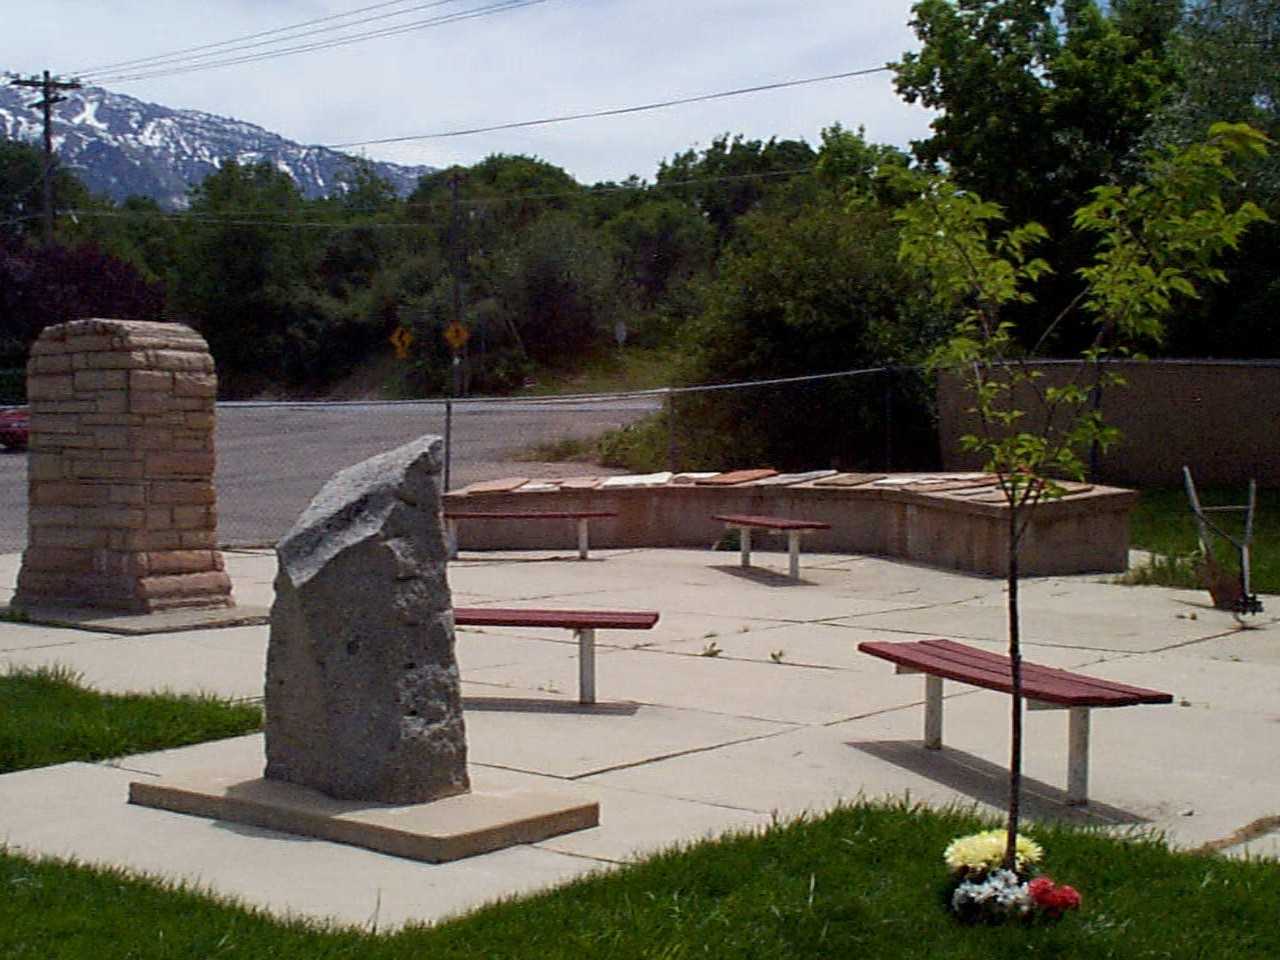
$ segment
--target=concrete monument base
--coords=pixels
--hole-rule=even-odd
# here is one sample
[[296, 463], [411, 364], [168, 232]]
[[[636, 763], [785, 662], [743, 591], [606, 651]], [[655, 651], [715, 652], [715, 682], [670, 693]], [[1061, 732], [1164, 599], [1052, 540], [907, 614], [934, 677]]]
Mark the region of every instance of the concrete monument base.
[[39, 605], [19, 610], [0, 606], [0, 616], [40, 625], [62, 627], [115, 635], [134, 636], [267, 624], [270, 620], [268, 607], [245, 605], [222, 607], [195, 607], [173, 608], [146, 613], [131, 613], [93, 608], [78, 608]]
[[425, 803], [396, 805], [365, 801], [340, 801], [309, 788], [259, 776], [263, 763], [260, 756], [227, 768], [179, 777], [130, 782], [129, 803], [214, 819], [249, 824], [282, 832], [357, 846], [403, 858], [435, 863], [451, 861], [599, 825], [599, 804], [538, 792], [475, 791]]

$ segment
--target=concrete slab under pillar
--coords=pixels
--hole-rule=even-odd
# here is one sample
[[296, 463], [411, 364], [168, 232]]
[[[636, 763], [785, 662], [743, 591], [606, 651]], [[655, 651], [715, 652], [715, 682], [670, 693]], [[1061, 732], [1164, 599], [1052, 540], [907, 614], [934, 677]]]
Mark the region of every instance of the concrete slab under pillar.
[[12, 612], [10, 607], [0, 608], [0, 618], [17, 619], [21, 622], [77, 629], [101, 633], [130, 636], [267, 624], [271, 621], [269, 607], [240, 605], [233, 606], [186, 607], [143, 613], [132, 613], [93, 608], [72, 608], [37, 606]]
[[538, 791], [477, 791], [420, 804], [393, 805], [375, 802], [338, 800], [300, 785], [261, 777], [262, 757], [246, 755], [218, 768], [159, 779], [130, 782], [129, 803], [218, 820], [243, 823], [287, 833], [356, 846], [394, 856], [434, 863], [442, 863], [599, 826], [599, 803]]

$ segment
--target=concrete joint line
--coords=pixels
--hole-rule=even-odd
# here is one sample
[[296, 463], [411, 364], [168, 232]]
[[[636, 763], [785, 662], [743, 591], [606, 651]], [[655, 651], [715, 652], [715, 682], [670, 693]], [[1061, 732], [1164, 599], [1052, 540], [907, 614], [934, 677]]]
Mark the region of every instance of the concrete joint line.
[[0, 651], [0, 655], [5, 656], [11, 656], [32, 651], [54, 649], [62, 647], [73, 647], [84, 641], [77, 639], [62, 642], [38, 645], [38, 646], [7, 649]]
[[[765, 810], [704, 799], [694, 800], [674, 797], [688, 803], [717, 810], [724, 810], [732, 812], [774, 816], [776, 820], [777, 807]], [[618, 792], [643, 797], [655, 797], [673, 800], [673, 795], [654, 791], [621, 786], [610, 785], [608, 789]]]
[[725, 748], [747, 743], [761, 742], [804, 727], [798, 724], [788, 729], [733, 740], [701, 747], [696, 747], [601, 768], [565, 778], [570, 781], [580, 781], [589, 778], [628, 769], [632, 769], [677, 758], [711, 752]]
[[621, 860], [553, 848], [540, 841], [528, 845], [544, 852], [573, 859], [619, 867], [630, 865], [633, 861]]
[[[911, 703], [888, 707], [831, 721], [826, 721], [813, 726], [821, 728], [831, 727], [844, 723], [866, 719], [901, 711], [917, 709], [925, 705], [926, 700], [922, 699]], [[977, 687], [972, 687], [967, 689], [961, 689], [954, 692], [943, 694], [943, 701], [972, 696], [985, 691]]]
[[159, 778], [163, 775], [157, 771], [132, 767], [116, 761], [110, 760], [104, 760], [94, 763], [97, 765], [131, 774], [133, 774], [155, 778]]
[[[628, 647], [617, 649], [631, 650], [637, 652], [697, 659], [707, 659], [728, 662], [760, 664], [767, 662], [779, 667], [785, 667], [809, 669], [824, 671], [842, 671], [848, 669], [822, 664], [814, 664], [785, 661], [765, 661], [750, 657], [734, 656], [718, 653], [714, 656], [708, 656], [699, 652], [688, 652], [677, 650], [658, 649], [651, 647]], [[718, 638], [706, 638], [709, 640]]]
[[[993, 594], [981, 594], [954, 600], [928, 604], [917, 605], [845, 615], [837, 617], [805, 621], [820, 624], [842, 625], [833, 621], [856, 619], [895, 613], [911, 612], [959, 606], [968, 604], [994, 596]], [[897, 631], [901, 632], [913, 632], [911, 631]]]
[[[1158, 648], [1147, 652], [1152, 654], [1172, 651], [1218, 639], [1235, 636], [1263, 626], [1259, 623], [1259, 627], [1250, 627], [1238, 626], [1222, 632], [1177, 643]], [[1271, 619], [1266, 624], [1276, 623], [1276, 619]]]

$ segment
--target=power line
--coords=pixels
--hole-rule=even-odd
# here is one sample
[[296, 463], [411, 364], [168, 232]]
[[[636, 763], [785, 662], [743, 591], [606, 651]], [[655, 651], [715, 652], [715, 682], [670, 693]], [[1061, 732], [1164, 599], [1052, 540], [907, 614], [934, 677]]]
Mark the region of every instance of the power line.
[[346, 37], [220, 60], [214, 62], [93, 78], [97, 84], [111, 83], [115, 84], [184, 74], [222, 67], [261, 61], [318, 50], [330, 49], [372, 39], [377, 39], [462, 21], [490, 16], [548, 2], [550, 0], [503, 0], [488, 6], [462, 12], [435, 17]]
[[329, 149], [341, 149], [359, 146], [380, 145], [430, 139], [440, 139], [553, 124], [579, 120], [624, 115], [750, 94], [861, 76], [893, 70], [889, 65], [741, 88], [732, 90], [668, 100], [633, 106], [555, 116], [533, 120], [512, 122], [432, 133], [353, 141], [322, 145]]
[[[237, 45], [249, 41], [289, 32], [317, 24], [353, 17], [358, 14], [401, 4], [409, 0], [386, 0], [381, 2], [342, 13], [312, 19], [281, 27], [232, 38], [225, 40], [171, 51], [151, 56], [90, 66], [73, 72], [77, 74], [87, 74], [126, 67], [139, 67], [144, 64], [167, 61], [183, 55]], [[424, 6], [434, 6], [461, 0], [439, 0]], [[340, 29], [357, 25], [368, 20], [361, 20], [332, 29]], [[412, 10], [406, 10], [385, 16], [401, 15]], [[423, 8], [415, 6], [414, 10]]]
[[[364, 18], [351, 23], [331, 25], [272, 39], [264, 39], [232, 46], [220, 52], [210, 52], [188, 55], [153, 58], [134, 68], [139, 71], [155, 71], [147, 75], [156, 75], [162, 72], [159, 68], [171, 69], [190, 68], [220, 65], [230, 61], [199, 62], [241, 53], [257, 48], [270, 46], [338, 30], [347, 30], [367, 23], [399, 17], [415, 12], [461, 2], [463, 0], [432, 0], [406, 9]], [[265, 58], [281, 53], [277, 50], [251, 55]], [[347, 38], [336, 38], [334, 40], [357, 39], [357, 37]], [[411, 26], [403, 23], [396, 28]], [[459, 18], [463, 14], [448, 15]], [[399, 4], [407, 0], [394, 0]]]

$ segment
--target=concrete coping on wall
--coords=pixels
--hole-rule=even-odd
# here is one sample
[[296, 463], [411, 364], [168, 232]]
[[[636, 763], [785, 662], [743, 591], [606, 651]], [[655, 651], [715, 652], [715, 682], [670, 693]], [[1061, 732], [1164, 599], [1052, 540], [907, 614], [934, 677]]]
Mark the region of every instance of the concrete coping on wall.
[[[856, 473], [827, 470], [790, 474], [758, 470], [532, 480], [518, 477], [476, 483], [445, 495], [444, 509], [504, 512], [613, 511], [617, 517], [591, 521], [592, 548], [712, 546], [724, 533], [724, 524], [713, 519], [714, 514], [745, 513], [826, 522], [832, 529], [812, 533], [807, 549], [840, 553], [871, 553], [980, 574], [1001, 574], [1007, 569], [1009, 504], [994, 475], [974, 472]], [[1019, 556], [1020, 571], [1029, 576], [1123, 571], [1128, 563], [1129, 515], [1139, 496], [1135, 491], [1095, 484], [1062, 482], [1062, 494], [1035, 505]], [[573, 523], [528, 523], [512, 518], [466, 522], [460, 537], [464, 550], [559, 549], [573, 544]]]

